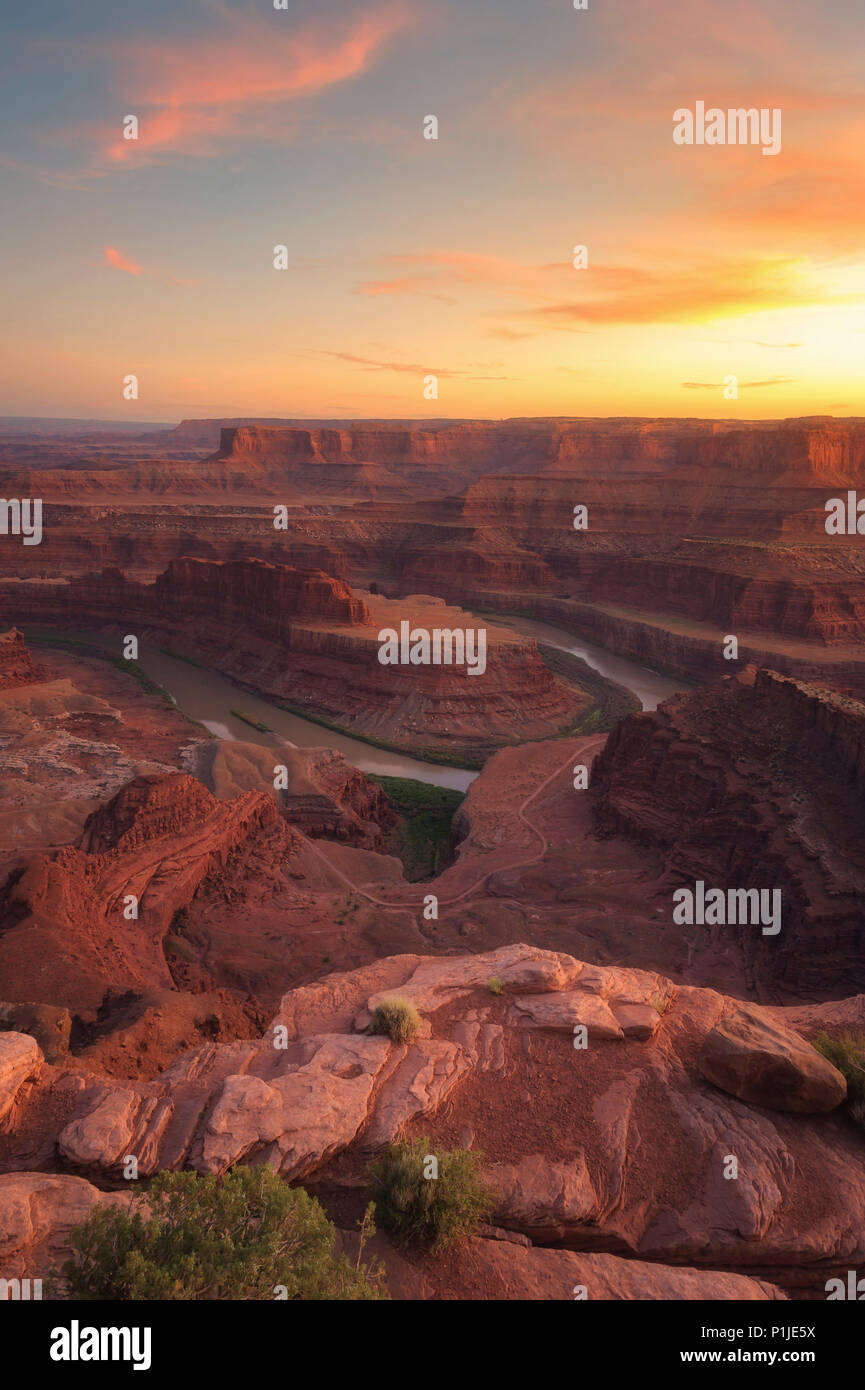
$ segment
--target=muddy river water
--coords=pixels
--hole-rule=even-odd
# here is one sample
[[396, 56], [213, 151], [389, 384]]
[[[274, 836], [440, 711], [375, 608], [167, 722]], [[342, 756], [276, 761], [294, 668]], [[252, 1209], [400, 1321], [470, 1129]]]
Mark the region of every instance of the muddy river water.
[[[426, 762], [393, 752], [385, 751], [292, 714], [267, 701], [240, 688], [219, 673], [196, 666], [151, 647], [143, 650], [138, 662], [147, 674], [167, 691], [184, 714], [203, 725], [217, 737], [272, 745], [274, 733], [278, 739], [298, 747], [327, 746], [338, 750], [355, 766], [366, 773], [415, 779], [464, 792], [478, 774], [473, 771]], [[631, 690], [646, 709], [654, 709], [661, 700], [684, 688], [685, 684], [587, 642], [553, 626], [532, 619], [502, 618], [500, 622], [543, 643], [580, 656], [603, 676]], [[266, 735], [235, 716], [232, 709], [243, 711], [274, 732]], [[489, 615], [477, 621], [493, 623]]]

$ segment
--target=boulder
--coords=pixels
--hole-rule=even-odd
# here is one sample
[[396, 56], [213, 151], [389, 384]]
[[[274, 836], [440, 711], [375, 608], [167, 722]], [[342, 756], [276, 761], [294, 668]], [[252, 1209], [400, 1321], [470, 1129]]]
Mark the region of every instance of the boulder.
[[846, 1081], [842, 1074], [806, 1041], [756, 1008], [740, 1007], [720, 1020], [705, 1038], [699, 1057], [700, 1072], [714, 1085], [746, 1102], [776, 1110], [807, 1114], [827, 1112], [837, 1107], [846, 1098]]
[[0, 1121], [9, 1112], [23, 1083], [38, 1072], [44, 1059], [42, 1052], [34, 1038], [24, 1033], [12, 1032], [0, 1033]]
[[5, 1278], [35, 1277], [44, 1278], [61, 1265], [68, 1252], [68, 1235], [73, 1228], [83, 1223], [96, 1206], [127, 1205], [132, 1197], [129, 1193], [104, 1193], [78, 1176], [38, 1172], [0, 1173], [0, 1271]]

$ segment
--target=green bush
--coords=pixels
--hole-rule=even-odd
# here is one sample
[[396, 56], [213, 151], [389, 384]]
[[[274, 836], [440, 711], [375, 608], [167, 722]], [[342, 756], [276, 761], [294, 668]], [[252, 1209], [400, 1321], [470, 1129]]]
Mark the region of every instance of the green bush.
[[418, 1012], [410, 1001], [400, 998], [383, 999], [375, 1008], [370, 1029], [370, 1033], [387, 1035], [396, 1043], [407, 1043], [417, 1035], [421, 1021]]
[[492, 977], [488, 982], [488, 989], [490, 993], [496, 996], [501, 995], [504, 987], [502, 981], [497, 977]]
[[[492, 1208], [494, 1200], [481, 1172], [482, 1155], [461, 1148], [434, 1155], [426, 1138], [391, 1144], [381, 1157], [369, 1166], [368, 1173], [379, 1221], [400, 1243], [425, 1245], [436, 1251], [446, 1248], [470, 1233]], [[427, 1176], [432, 1158], [437, 1159], [438, 1177]]]
[[318, 1202], [301, 1189], [291, 1188], [269, 1166], [236, 1168], [221, 1178], [189, 1172], [158, 1173], [147, 1190], [138, 1191], [129, 1210], [101, 1206], [69, 1236], [73, 1254], [62, 1269], [70, 1297], [92, 1300], [273, 1300], [280, 1285], [290, 1300], [365, 1300], [386, 1298], [381, 1268], [361, 1265], [364, 1241], [372, 1231], [372, 1208], [367, 1210], [356, 1263], [333, 1251], [335, 1231]]
[[865, 1037], [847, 1032], [833, 1038], [823, 1029], [813, 1040], [814, 1047], [841, 1072], [847, 1082], [847, 1102], [855, 1122], [861, 1126], [861, 1118], [865, 1113]]

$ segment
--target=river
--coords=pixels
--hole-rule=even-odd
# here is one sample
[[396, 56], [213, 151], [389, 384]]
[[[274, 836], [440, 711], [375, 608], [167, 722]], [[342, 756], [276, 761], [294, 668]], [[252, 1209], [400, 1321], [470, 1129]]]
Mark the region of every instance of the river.
[[644, 710], [654, 710], [661, 701], [690, 687], [685, 681], [658, 673], [627, 658], [619, 656], [602, 647], [594, 645], [572, 635], [560, 628], [529, 618], [486, 615], [485, 622], [496, 622], [513, 630], [534, 638], [540, 643], [571, 653], [584, 659], [589, 666], [611, 681], [630, 690], [640, 701]]
[[[381, 749], [292, 714], [238, 686], [215, 671], [196, 666], [148, 646], [139, 655], [139, 664], [148, 676], [164, 688], [184, 714], [200, 723], [217, 737], [273, 745], [273, 737], [297, 747], [332, 746], [363, 772], [385, 776], [409, 778], [465, 792], [478, 773], [470, 770], [431, 763]], [[575, 637], [560, 628], [527, 618], [495, 618], [488, 615], [476, 619], [480, 623], [497, 621], [540, 642], [579, 656], [605, 677], [631, 690], [647, 710], [655, 709], [660, 701], [685, 688], [685, 684]], [[274, 734], [263, 733], [230, 713], [237, 708], [266, 725]]]
[[410, 778], [464, 792], [478, 775], [475, 771], [427, 762], [381, 749], [290, 713], [236, 685], [216, 671], [193, 665], [158, 649], [146, 647], [140, 651], [138, 663], [148, 676], [164, 688], [184, 714], [203, 725], [218, 738], [239, 740], [273, 746], [273, 737], [254, 728], [231, 713], [232, 709], [239, 710], [263, 723], [282, 741], [296, 747], [331, 747], [342, 753], [348, 761], [363, 772], [384, 776]]

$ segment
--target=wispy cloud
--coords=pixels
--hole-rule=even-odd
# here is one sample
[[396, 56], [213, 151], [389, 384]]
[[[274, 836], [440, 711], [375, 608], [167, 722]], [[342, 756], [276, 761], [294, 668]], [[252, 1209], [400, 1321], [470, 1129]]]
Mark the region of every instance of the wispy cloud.
[[[184, 39], [98, 40], [76, 46], [80, 58], [108, 61], [118, 110], [138, 117], [138, 139], [125, 138], [119, 121], [111, 126], [87, 124], [34, 133], [42, 139], [77, 149], [90, 147], [88, 162], [79, 172], [63, 175], [68, 180], [99, 176], [118, 168], [165, 162], [178, 157], [211, 158], [221, 156], [241, 142], [272, 143], [290, 138], [299, 102], [361, 75], [379, 58], [389, 42], [423, 16], [416, 0], [384, 0], [335, 19], [312, 18], [298, 25], [289, 15], [249, 8], [240, 11], [214, 5], [219, 21], [210, 37], [199, 33]], [[51, 171], [21, 164], [36, 176], [44, 179]]]
[[593, 262], [587, 270], [575, 271], [568, 261], [531, 264], [488, 255], [455, 251], [390, 255], [387, 264], [410, 268], [410, 274], [362, 282], [360, 293], [431, 297], [472, 304], [485, 318], [486, 332], [512, 342], [543, 331], [586, 331], [605, 324], [669, 323], [692, 324], [774, 309], [858, 302], [861, 296], [836, 293], [825, 286], [816, 270], [805, 261], [754, 254], [722, 258], [667, 255], [653, 264], [634, 265]]
[[103, 266], [117, 270], [136, 278], [146, 276], [166, 284], [188, 287], [199, 285], [200, 281], [199, 277], [184, 277], [154, 269], [149, 269], [132, 260], [116, 247], [105, 246]]
[[320, 350], [320, 355], [355, 365], [365, 371], [402, 373], [420, 376], [431, 374], [444, 379], [462, 377], [477, 380], [507, 380], [505, 376], [479, 376], [474, 371], [440, 367], [435, 367], [428, 364], [408, 363], [391, 360], [372, 359], [346, 351]]
[[[737, 382], [737, 390], [771, 387], [793, 383], [798, 379], [782, 376], [762, 381], [753, 381]], [[682, 382], [683, 389], [710, 391], [718, 391], [723, 390], [726, 383]]]
[[135, 277], [140, 277], [143, 273], [142, 267], [128, 258], [119, 249], [109, 246], [104, 247], [105, 265]]

